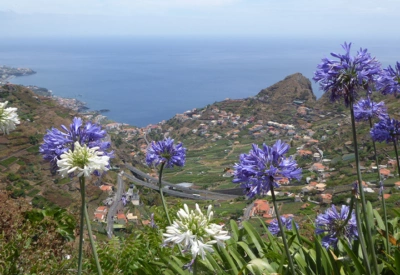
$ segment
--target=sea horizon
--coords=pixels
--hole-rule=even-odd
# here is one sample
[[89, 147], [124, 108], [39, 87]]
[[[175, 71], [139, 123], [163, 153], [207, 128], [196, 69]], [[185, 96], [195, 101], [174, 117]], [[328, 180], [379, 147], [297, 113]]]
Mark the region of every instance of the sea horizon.
[[[341, 39], [310, 40], [297, 38], [278, 39], [258, 38], [128, 38], [76, 38], [72, 39], [52, 38], [10, 38], [0, 46], [0, 64], [12, 67], [27, 67], [37, 71], [34, 75], [13, 78], [9, 82], [24, 85], [34, 85], [52, 90], [55, 96], [77, 99], [86, 103], [90, 110], [110, 109], [105, 115], [111, 120], [141, 127], [172, 118], [177, 113], [182, 113], [187, 110], [204, 107], [209, 104], [229, 98], [236, 99], [254, 96], [264, 89], [294, 73], [300, 73], [311, 80], [314, 94], [319, 98], [322, 93], [311, 79], [318, 63], [332, 52], [343, 52], [340, 46], [345, 41]], [[389, 42], [371, 40], [355, 41], [352, 50], [353, 55], [361, 47], [366, 48], [385, 66], [394, 64], [398, 60], [395, 40]]]

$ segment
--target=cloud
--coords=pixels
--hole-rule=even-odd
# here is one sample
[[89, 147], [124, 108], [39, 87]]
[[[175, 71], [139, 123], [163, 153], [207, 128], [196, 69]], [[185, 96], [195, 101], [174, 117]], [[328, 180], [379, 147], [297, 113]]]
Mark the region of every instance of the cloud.
[[318, 36], [337, 35], [357, 35], [376, 34], [383, 35], [396, 32], [396, 25], [390, 22], [397, 22], [397, 12], [400, 8], [400, 1], [383, 0], [379, 1], [373, 0], [267, 0], [67, 0], [12, 0], [3, 4], [1, 9], [15, 11], [15, 13], [0, 13], [0, 20], [4, 29], [3, 34], [46, 35], [165, 35], [256, 35], [261, 36], [272, 35], [289, 36], [293, 35], [300, 36], [314, 35]]

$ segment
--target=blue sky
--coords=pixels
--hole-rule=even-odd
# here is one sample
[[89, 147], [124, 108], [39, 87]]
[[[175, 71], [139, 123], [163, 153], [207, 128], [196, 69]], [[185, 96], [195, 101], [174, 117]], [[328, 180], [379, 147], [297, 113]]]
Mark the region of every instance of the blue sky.
[[330, 36], [337, 37], [341, 36], [382, 37], [398, 36], [399, 22], [398, 15], [400, 0], [315, 0], [11, 0], [0, 0], [0, 23], [2, 27], [1, 36], [106, 36], [111, 35], [126, 36], [253, 36], [313, 37]]

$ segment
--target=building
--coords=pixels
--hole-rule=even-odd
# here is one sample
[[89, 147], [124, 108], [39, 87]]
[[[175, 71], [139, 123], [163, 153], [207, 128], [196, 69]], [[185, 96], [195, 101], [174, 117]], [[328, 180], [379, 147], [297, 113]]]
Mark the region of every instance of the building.
[[264, 218], [272, 218], [274, 215], [274, 211], [272, 206], [272, 209], [269, 205], [268, 201], [266, 200], [259, 199], [254, 202], [254, 205], [252, 209], [251, 208], [250, 216], [261, 216]]

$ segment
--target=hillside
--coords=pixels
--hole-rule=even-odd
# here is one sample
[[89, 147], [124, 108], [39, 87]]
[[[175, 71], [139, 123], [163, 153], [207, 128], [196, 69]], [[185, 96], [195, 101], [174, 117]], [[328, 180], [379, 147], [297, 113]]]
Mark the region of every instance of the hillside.
[[[77, 187], [79, 185], [75, 179], [62, 178], [58, 175], [53, 176], [50, 172], [48, 163], [43, 160], [38, 150], [47, 129], [52, 127], [59, 128], [62, 124], [68, 126], [71, 122], [73, 117], [78, 115], [77, 113], [60, 105], [50, 97], [43, 97], [35, 94], [30, 90], [22, 86], [12, 85], [4, 85], [0, 87], [0, 97], [1, 101], [9, 101], [8, 107], [17, 107], [21, 122], [16, 130], [7, 135], [0, 135], [0, 189], [5, 189], [11, 192], [11, 197], [24, 197], [35, 206], [40, 208], [46, 205], [57, 205], [61, 207], [74, 208], [80, 197]], [[94, 186], [96, 182], [89, 182], [88, 187], [89, 201], [98, 198], [102, 195], [98, 187]], [[114, 172], [101, 179], [111, 183], [115, 182]], [[118, 163], [118, 158], [113, 161]]]
[[[238, 187], [232, 181], [232, 167], [238, 161], [240, 153], [248, 153], [252, 143], [269, 144], [281, 139], [291, 144], [290, 154], [295, 154], [304, 172], [303, 180], [295, 185], [298, 191], [305, 186], [307, 177], [318, 179], [318, 174], [312, 168], [315, 163], [323, 160], [314, 160], [313, 155], [322, 151], [323, 157], [333, 162], [326, 168], [337, 170], [326, 174], [328, 187], [341, 184], [342, 174], [346, 174], [350, 182], [356, 173], [351, 160], [352, 153], [350, 123], [348, 111], [341, 103], [330, 103], [326, 93], [317, 101], [312, 89], [310, 81], [300, 74], [296, 73], [248, 98], [235, 100], [229, 99], [185, 112], [158, 124], [140, 128], [102, 120], [103, 125], [109, 132], [116, 155], [111, 165], [122, 165], [125, 161], [147, 172], [152, 172], [143, 164], [148, 142], [169, 136], [183, 143], [188, 149], [186, 167], [165, 170], [165, 179], [175, 183], [192, 181], [194, 189], [226, 189]], [[24, 87], [12, 85], [2, 85], [0, 92], [1, 101], [10, 101], [10, 106], [17, 107], [22, 123], [9, 136], [0, 136], [0, 189], [10, 190], [14, 197], [24, 197], [38, 207], [47, 204], [55, 204], [62, 207], [74, 208], [79, 199], [76, 180], [64, 179], [50, 174], [49, 165], [43, 161], [38, 152], [38, 148], [47, 129], [70, 124], [72, 118], [78, 114], [70, 109], [61, 106], [51, 98], [39, 96]], [[373, 154], [368, 125], [358, 122], [358, 131], [362, 164], [369, 167], [373, 164]], [[99, 205], [104, 196], [98, 188], [99, 182], [89, 182], [88, 193], [92, 207]], [[399, 102], [392, 97], [376, 95], [376, 99], [385, 99], [391, 113], [398, 117]], [[393, 149], [386, 144], [377, 144], [384, 164], [394, 157]], [[116, 173], [111, 171], [100, 180], [104, 183], [116, 184]], [[84, 119], [94, 118], [89, 115], [84, 115]], [[305, 152], [309, 155], [301, 155]]]

